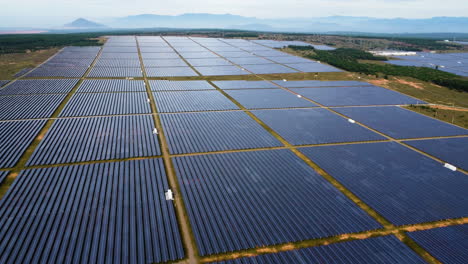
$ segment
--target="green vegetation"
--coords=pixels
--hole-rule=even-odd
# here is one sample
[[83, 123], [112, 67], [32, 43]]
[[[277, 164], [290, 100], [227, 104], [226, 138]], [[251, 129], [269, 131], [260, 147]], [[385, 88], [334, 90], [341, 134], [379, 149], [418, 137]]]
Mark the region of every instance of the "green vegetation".
[[4, 35], [0, 36], [0, 54], [17, 53], [22, 53], [30, 51], [42, 50], [47, 49], [66, 46], [87, 46], [102, 45], [98, 39], [92, 39], [99, 37], [100, 34], [94, 33], [83, 33], [81, 34], [36, 34], [14, 35]]
[[428, 116], [450, 123], [466, 128], [468, 128], [468, 111], [464, 110], [454, 109], [447, 109], [428, 106], [418, 105], [411, 105], [405, 108]]
[[224, 37], [227, 38], [258, 38], [259, 34], [257, 33], [242, 32], [238, 33], [228, 33], [224, 34]]
[[401, 66], [389, 64], [361, 63], [358, 60], [375, 60], [380, 61], [386, 59], [382, 57], [378, 57], [364, 51], [352, 49], [340, 48], [332, 51], [324, 51], [316, 50], [313, 54], [305, 56], [312, 59], [324, 62], [347, 71], [377, 76], [381, 74], [387, 77], [390, 76], [398, 76], [411, 77], [420, 80], [434, 83], [455, 90], [468, 92], [468, 80], [459, 76], [450, 73], [423, 67]]
[[294, 45], [290, 45], [287, 47], [295, 50], [299, 50], [306, 51], [314, 50], [316, 49], [312, 46], [302, 46]]

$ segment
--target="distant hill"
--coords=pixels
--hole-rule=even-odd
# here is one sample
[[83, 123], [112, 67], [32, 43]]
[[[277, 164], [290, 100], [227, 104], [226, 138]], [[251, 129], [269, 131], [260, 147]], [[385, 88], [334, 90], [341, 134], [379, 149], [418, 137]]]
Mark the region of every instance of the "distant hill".
[[228, 14], [219, 14], [190, 13], [174, 16], [168, 15], [146, 14], [111, 19], [105, 23], [115, 28], [149, 28], [153, 27], [160, 28], [228, 28], [233, 29], [296, 32], [328, 32], [332, 31], [351, 32], [386, 33], [412, 33], [453, 32], [468, 33], [468, 17], [436, 17], [424, 19], [411, 19], [399, 18], [387, 19], [367, 17], [335, 16], [328, 17], [310, 18], [268, 19], [264, 19]]
[[70, 23], [64, 25], [65, 28], [73, 28], [82, 29], [87, 28], [85, 29], [100, 28], [105, 28], [106, 26], [83, 18], [79, 18]]

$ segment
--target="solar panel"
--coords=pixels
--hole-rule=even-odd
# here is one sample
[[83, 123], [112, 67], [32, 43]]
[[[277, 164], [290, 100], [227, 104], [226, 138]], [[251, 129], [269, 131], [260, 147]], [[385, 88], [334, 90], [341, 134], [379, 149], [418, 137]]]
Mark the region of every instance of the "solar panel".
[[309, 107], [318, 106], [302, 98], [298, 98], [295, 94], [281, 89], [249, 89], [247, 90], [229, 90], [225, 92], [232, 97], [246, 108], [249, 109], [272, 108], [286, 108]]
[[329, 65], [322, 64], [318, 63], [289, 63], [284, 65], [298, 70], [304, 72], [341, 72], [342, 70], [336, 68]]
[[410, 97], [384, 88], [378, 87], [364, 86], [366, 87], [332, 87], [308, 89], [294, 88], [290, 90], [326, 106], [352, 106], [375, 105], [394, 105], [417, 104], [426, 103], [424, 102]]
[[2, 184], [5, 179], [6, 179], [9, 172], [10, 171], [0, 171], [0, 185]]
[[95, 116], [108, 115], [131, 114], [138, 114], [151, 113], [150, 105], [147, 100], [148, 98], [146, 93], [96, 93], [98, 94], [90, 93], [79, 93], [73, 95], [73, 96], [60, 114], [61, 117], [74, 116]]
[[243, 51], [220, 51], [216, 53], [219, 54], [221, 56], [228, 58], [232, 58], [253, 57], [251, 53]]
[[188, 64], [183, 60], [179, 58], [177, 59], [155, 59], [157, 60], [151, 59], [145, 59], [144, 62], [145, 67], [175, 67], [188, 66]]
[[405, 141], [405, 143], [442, 160], [468, 171], [468, 159], [465, 157], [468, 157], [468, 137], [464, 137], [462, 138], [433, 139], [425, 140], [421, 140]]
[[102, 59], [127, 59], [138, 60], [139, 58], [139, 57], [138, 53], [134, 52], [136, 53], [102, 53], [99, 58]]
[[229, 60], [236, 64], [242, 65], [259, 64], [274, 64], [274, 62], [258, 57], [246, 57], [248, 58], [243, 57], [240, 58], [230, 58]]
[[147, 66], [146, 71], [147, 76], [152, 77], [171, 77], [184, 76], [188, 77], [193, 76], [200, 76], [190, 67], [168, 67], [148, 68]]
[[365, 86], [375, 86], [369, 83], [357, 81], [322, 81], [314, 80], [292, 81], [287, 81], [277, 80], [272, 82], [276, 83], [284, 87], [288, 88], [317, 87], [349, 87], [356, 86], [360, 87]]
[[335, 110], [360, 122], [367, 126], [379, 131], [392, 137], [400, 139], [407, 138], [418, 138], [442, 136], [468, 135], [468, 130], [454, 126], [449, 124], [423, 115], [400, 107], [352, 107], [350, 108], [335, 108]]
[[[43, 64], [44, 66], [49, 67], [88, 67], [92, 64], [94, 60], [93, 58], [75, 59], [63, 59], [56, 57], [54, 57], [49, 60]], [[23, 75], [28, 72], [29, 72], [29, 70], [25, 70], [22, 74], [18, 73], [19, 76]]]
[[265, 81], [252, 81], [240, 80], [237, 80], [233, 81], [213, 81], [214, 84], [221, 89], [229, 90], [230, 89], [247, 89], [251, 88], [254, 89], [275, 88], [279, 88], [279, 87], [269, 82]]
[[32, 71], [25, 76], [28, 77], [74, 77], [76, 78], [81, 77], [85, 74], [88, 69], [88, 67], [54, 67], [40, 66]]
[[142, 71], [140, 67], [127, 68], [121, 67], [111, 67], [113, 68], [105, 67], [94, 67], [90, 72], [88, 76], [89, 77], [143, 77]]
[[271, 150], [267, 151], [237, 152], [233, 153], [178, 157], [173, 159], [185, 204], [194, 233], [199, 252], [202, 256], [269, 245], [331, 236], [379, 228], [380, 225], [356, 205], [289, 150]]
[[180, 57], [177, 53], [173, 52], [169, 52], [171, 53], [142, 53], [141, 56], [144, 60], [151, 59], [180, 59]]
[[78, 93], [94, 93], [115, 92], [146, 92], [145, 82], [141, 80], [127, 80], [105, 79], [100, 79], [98, 80], [84, 80], [77, 90]]
[[166, 92], [155, 92], [153, 93], [156, 103], [159, 112], [181, 112], [204, 111], [225, 110], [240, 109], [219, 91], [168, 91]]
[[65, 98], [67, 94], [49, 94], [45, 95], [35, 95], [13, 96], [0, 96], [0, 120], [30, 119], [45, 118], [51, 117], [54, 112], [60, 104]]
[[220, 58], [209, 58], [207, 59], [187, 59], [188, 62], [193, 66], [226, 66], [233, 65], [233, 64], [224, 59]]
[[283, 57], [271, 57], [267, 58], [278, 63], [311, 63], [315, 61], [299, 57], [293, 56], [285, 56]]
[[72, 263], [76, 262], [101, 263], [109, 261], [113, 263], [160, 263], [183, 258], [184, 252], [172, 201], [165, 201], [164, 192], [169, 188], [162, 159], [148, 159], [144, 160], [81, 165], [25, 170], [21, 171], [15, 181], [1, 201], [0, 212], [0, 232], [2, 236], [0, 256], [0, 263]]
[[153, 134], [153, 130], [155, 126], [151, 115], [139, 115], [135, 116], [122, 116], [104, 117], [60, 119], [56, 120], [28, 162], [28, 166], [35, 165], [44, 165], [90, 161], [123, 159], [127, 158], [157, 156], [161, 154], [159, 148], [157, 135]]
[[220, 75], [218, 76], [229, 75], [245, 75], [250, 74], [250, 73], [236, 66], [208, 66], [204, 67], [196, 67], [194, 68], [204, 76], [215, 76]]
[[299, 71], [277, 64], [265, 64], [263, 65], [246, 65], [242, 67], [246, 68], [249, 71], [254, 73], [255, 74], [264, 74], [283, 73], [292, 73], [297, 72]]
[[220, 58], [219, 56], [211, 52], [207, 51], [208, 52], [180, 52], [180, 54], [183, 58], [188, 59], [205, 58]]
[[137, 68], [141, 67], [140, 62], [139, 60], [135, 59], [100, 59], [96, 61], [95, 67], [120, 67]]
[[339, 263], [344, 264], [367, 263], [407, 263], [420, 264], [427, 263], [420, 256], [399, 240], [394, 236], [384, 236], [352, 241], [336, 243], [322, 246], [312, 247], [301, 249], [261, 255], [252, 257], [240, 258], [234, 260], [215, 262], [219, 264], [259, 264], [282, 263]]
[[25, 94], [23, 95], [32, 94], [41, 94], [64, 93], [69, 93], [78, 82], [78, 80], [62, 79], [57, 80], [18, 80], [12, 83], [8, 86], [0, 90], [0, 95], [18, 95]]
[[468, 223], [463, 225], [458, 225], [442, 227], [420, 231], [407, 233], [410, 237], [430, 254], [442, 263], [463, 264], [468, 260]]
[[174, 52], [174, 49], [169, 46], [163, 45], [164, 46], [160, 46], [154, 47], [156, 46], [148, 47], [149, 46], [144, 47], [140, 47], [141, 52], [144, 53], [170, 53]]
[[130, 47], [112, 47], [106, 46], [102, 48], [102, 53], [137, 53], [138, 51], [137, 47], [136, 46]]
[[365, 141], [384, 140], [385, 138], [361, 126], [349, 122], [345, 119], [325, 109], [290, 109], [288, 110], [260, 110], [252, 111], [258, 118], [264, 122], [286, 140], [294, 145], [319, 144], [331, 143], [352, 142]]
[[151, 88], [152, 91], [173, 91], [196, 90], [214, 90], [215, 88], [206, 81], [201, 80], [189, 81], [178, 81], [158, 80], [151, 80], [149, 81]]
[[19, 160], [25, 151], [40, 131], [45, 124], [47, 120], [34, 120], [32, 121], [22, 121], [0, 122], [0, 168], [6, 168], [13, 167]]
[[319, 166], [336, 179], [368, 205], [392, 223], [396, 225], [403, 225], [434, 221], [451, 218], [468, 217], [468, 205], [466, 201], [466, 187], [468, 183], [468, 178], [462, 173], [449, 170], [439, 163], [423, 155], [394, 142], [384, 142], [382, 143], [343, 145], [302, 148], [301, 151]]

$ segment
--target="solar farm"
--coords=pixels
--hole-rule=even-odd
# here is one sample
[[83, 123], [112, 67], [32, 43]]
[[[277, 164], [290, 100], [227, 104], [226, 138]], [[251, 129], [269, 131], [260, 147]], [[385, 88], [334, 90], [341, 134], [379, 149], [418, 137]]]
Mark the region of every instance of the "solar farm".
[[468, 263], [468, 130], [406, 109], [406, 105], [427, 105], [423, 100], [358, 80], [294, 80], [271, 78], [271, 74], [342, 72], [331, 66], [273, 49], [289, 45], [313, 45], [301, 42], [165, 36], [110, 36], [103, 47], [65, 47], [45, 62], [13, 81], [0, 81], [0, 263], [325, 263]]

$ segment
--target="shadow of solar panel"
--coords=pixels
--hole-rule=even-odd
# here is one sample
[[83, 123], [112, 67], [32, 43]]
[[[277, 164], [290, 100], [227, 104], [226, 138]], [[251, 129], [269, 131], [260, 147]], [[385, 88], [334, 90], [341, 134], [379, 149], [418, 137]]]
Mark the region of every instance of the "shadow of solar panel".
[[67, 79], [60, 79], [58, 80], [18, 80], [12, 83], [3, 89], [0, 90], [0, 95], [17, 95], [38, 94], [42, 94], [65, 93], [69, 93], [78, 82], [77, 78], [73, 80]]
[[319, 166], [340, 182], [347, 188], [389, 221], [396, 225], [403, 225], [434, 221], [451, 218], [468, 217], [468, 205], [466, 201], [466, 186], [468, 186], [468, 178], [460, 172], [454, 172], [446, 168], [441, 164], [423, 155], [394, 142], [329, 146], [302, 148], [301, 151]]
[[457, 138], [437, 139], [423, 140], [405, 141], [405, 143], [442, 160], [468, 171], [468, 159], [465, 157], [468, 157], [468, 136], [463, 138]]
[[233, 66], [233, 64], [224, 59], [220, 58], [211, 58], [207, 59], [187, 59], [188, 62], [193, 66]]
[[88, 76], [89, 77], [143, 77], [142, 71], [140, 67], [126, 68], [122, 67], [116, 68], [118, 67], [94, 67], [90, 72]]
[[136, 53], [102, 53], [99, 58], [102, 59], [127, 59], [138, 60], [139, 58], [139, 57], [138, 53], [134, 52]]
[[42, 128], [46, 122], [46, 120], [36, 120], [32, 121], [22, 121], [0, 122], [0, 168], [6, 168], [13, 167], [19, 160], [25, 151], [37, 135]]
[[51, 117], [54, 112], [60, 104], [65, 98], [67, 94], [49, 94], [47, 95], [40, 95], [8, 96], [0, 96], [0, 120], [30, 119], [42, 118], [46, 118]]
[[236, 75], [245, 75], [250, 74], [250, 73], [236, 66], [207, 66], [205, 67], [195, 67], [196, 70], [202, 74], [202, 76], [211, 76]]
[[177, 53], [173, 52], [170, 52], [166, 53], [142, 53], [141, 56], [144, 59], [142, 60], [153, 59], [180, 59], [180, 57]]
[[216, 91], [170, 91], [168, 92], [153, 92], [157, 107], [159, 112], [181, 112], [204, 111], [226, 110], [239, 109], [239, 108], [220, 92]]
[[188, 77], [193, 76], [199, 76], [192, 68], [188, 67], [160, 67], [156, 68], [146, 68], [146, 72], [147, 76], [152, 77], [171, 77], [184, 76]]
[[256, 110], [251, 112], [264, 122], [286, 140], [294, 145], [319, 144], [349, 142], [369, 141], [380, 140], [384, 140], [385, 138], [357, 124], [350, 123], [345, 119], [324, 109], [291, 109], [287, 110]]
[[88, 69], [88, 67], [52, 67], [42, 66], [35, 69], [26, 75], [26, 77], [74, 77], [79, 78], [77, 77], [82, 77]]
[[200, 254], [202, 256], [257, 247], [324, 237], [379, 228], [381, 226], [344, 195], [289, 150], [272, 150], [268, 151], [241, 152], [224, 154], [178, 157], [173, 159], [183, 196]]
[[186, 81], [179, 81], [157, 80], [149, 80], [150, 85], [152, 91], [175, 91], [198, 90], [214, 90], [215, 88], [206, 81], [202, 80]]
[[302, 72], [341, 72], [342, 70], [336, 68], [329, 65], [322, 64], [318, 63], [293, 63], [291, 64], [289, 63], [285, 65], [287, 66], [296, 69]]
[[348, 106], [381, 105], [395, 105], [418, 104], [426, 103], [425, 102], [387, 89], [375, 86], [366, 86], [364, 87], [330, 87], [324, 88], [304, 89], [296, 88], [290, 89], [295, 92], [310, 99], [326, 106]]
[[275, 88], [279, 88], [279, 87], [269, 82], [265, 81], [253, 81], [239, 80], [236, 80], [232, 81], [213, 81], [214, 84], [221, 89], [229, 90], [230, 89], [250, 89], [248, 88], [257, 89]]
[[371, 84], [366, 82], [352, 81], [322, 81], [314, 80], [292, 81], [287, 81], [277, 80], [273, 82], [283, 87], [290, 88], [301, 88], [328, 87], [349, 87], [356, 86], [360, 87], [365, 86], [375, 86]]
[[169, 187], [164, 170], [163, 160], [158, 159], [143, 160], [25, 170], [21, 171], [14, 183], [0, 202], [0, 231], [2, 235], [0, 255], [0, 263], [77, 263], [81, 262], [94, 263], [103, 263], [109, 261], [115, 263], [157, 263], [184, 258], [184, 251], [172, 202], [164, 199], [164, 193]]
[[417, 253], [400, 241], [394, 236], [386, 236], [384, 237], [378, 237], [337, 243], [321, 246], [307, 248], [296, 250], [273, 253], [227, 261], [215, 262], [218, 264], [232, 264], [236, 263], [249, 264], [290, 263], [340, 263], [344, 264], [367, 263], [407, 263], [420, 264], [427, 263]]
[[206, 112], [202, 113], [166, 114], [160, 115], [168, 142], [171, 154], [195, 153], [228, 150], [282, 146], [282, 144], [246, 114], [242, 112]]
[[211, 52], [207, 51], [208, 52], [180, 52], [180, 54], [183, 58], [188, 59], [201, 59], [216, 58], [220, 58], [219, 56]]
[[157, 135], [153, 134], [154, 125], [152, 116], [148, 115], [141, 115], [137, 116], [124, 116], [85, 118], [60, 119], [55, 121], [53, 125], [28, 162], [28, 165], [44, 165], [81, 162], [86, 161], [111, 160], [129, 158], [155, 156], [160, 155]]
[[9, 80], [0, 80], [0, 87], [2, 87], [11, 81]]
[[468, 223], [463, 225], [459, 225], [443, 227], [414, 232], [407, 233], [410, 238], [411, 238], [429, 253], [442, 263], [463, 264], [468, 260], [468, 251], [466, 250], [468, 247]]
[[138, 68], [142, 65], [140, 65], [140, 61], [137, 59], [100, 59], [96, 61], [95, 67], [121, 67], [126, 68], [124, 67], [133, 68]]
[[188, 66], [188, 64], [183, 60], [179, 58], [177, 59], [159, 59], [153, 60], [155, 59], [145, 59], [144, 62], [145, 67], [175, 67]]
[[262, 65], [244, 65], [243, 67], [249, 71], [254, 73], [255, 74], [264, 74], [283, 73], [292, 73], [297, 72], [299, 71], [277, 64], [266, 64]]
[[151, 113], [150, 105], [148, 102], [147, 93], [78, 93], [73, 96], [60, 114], [61, 117], [78, 116], [95, 116], [108, 115], [131, 114], [138, 114]]
[[227, 93], [246, 108], [249, 109], [274, 108], [286, 108], [309, 107], [313, 107], [318, 106], [302, 98], [298, 98], [295, 94], [281, 89], [249, 89], [247, 90], [230, 90], [225, 92]]
[[249, 57], [245, 58], [245, 57], [243, 58], [230, 58], [229, 60], [236, 64], [242, 65], [259, 64], [274, 64], [274, 62], [258, 57]]
[[84, 80], [77, 90], [78, 93], [94, 93], [115, 92], [146, 92], [145, 84], [143, 80], [127, 80], [105, 79], [100, 79], [98, 80]]
[[418, 138], [444, 136], [468, 135], [468, 130], [455, 126], [400, 107], [353, 107], [349, 108], [335, 108], [334, 110], [343, 114], [370, 127], [394, 138], [402, 139], [407, 138]]

